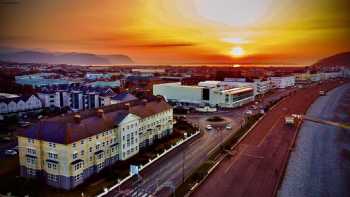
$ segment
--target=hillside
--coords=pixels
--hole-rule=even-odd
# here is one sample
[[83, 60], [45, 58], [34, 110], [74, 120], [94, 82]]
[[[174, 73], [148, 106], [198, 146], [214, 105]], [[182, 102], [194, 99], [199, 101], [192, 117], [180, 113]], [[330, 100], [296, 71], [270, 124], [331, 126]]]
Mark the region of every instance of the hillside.
[[42, 63], [61, 64], [65, 64], [88, 65], [95, 65], [118, 64], [126, 64], [133, 63], [132, 59], [125, 55], [115, 54], [117, 55], [99, 55], [87, 53], [79, 53], [75, 52], [69, 53], [53, 53], [49, 52], [29, 51], [8, 51], [0, 50], [0, 60], [5, 61], [9, 61], [27, 63]]
[[320, 60], [311, 66], [314, 67], [319, 67], [336, 66], [341, 66], [350, 67], [350, 52], [343, 52]]

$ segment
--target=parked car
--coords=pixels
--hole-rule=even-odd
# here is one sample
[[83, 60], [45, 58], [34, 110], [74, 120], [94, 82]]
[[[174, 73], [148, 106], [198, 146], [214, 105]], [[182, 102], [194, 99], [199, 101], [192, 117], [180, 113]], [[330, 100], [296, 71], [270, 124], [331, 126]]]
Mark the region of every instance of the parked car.
[[206, 128], [208, 130], [212, 130], [214, 128], [210, 125], [207, 125]]
[[17, 155], [17, 151], [10, 149], [6, 150], [5, 151], [5, 155], [9, 155], [14, 156], [12, 155]]
[[229, 130], [232, 129], [232, 125], [231, 124], [227, 124], [225, 128]]
[[19, 121], [18, 123], [20, 127], [27, 127], [31, 125], [31, 123], [26, 121]]

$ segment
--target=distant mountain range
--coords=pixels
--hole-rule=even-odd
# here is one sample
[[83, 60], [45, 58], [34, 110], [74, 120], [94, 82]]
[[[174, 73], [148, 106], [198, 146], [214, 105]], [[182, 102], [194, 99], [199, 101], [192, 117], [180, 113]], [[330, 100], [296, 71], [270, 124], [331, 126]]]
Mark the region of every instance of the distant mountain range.
[[117, 54], [115, 55], [100, 55], [88, 53], [80, 53], [76, 52], [66, 53], [40, 51], [30, 50], [25, 50], [9, 48], [8, 49], [4, 48], [0, 48], [0, 60], [4, 61], [8, 61], [24, 63], [39, 63], [62, 64], [87, 65], [96, 65], [119, 64], [125, 64], [134, 63], [132, 59], [126, 55]]
[[342, 52], [344, 53], [339, 53], [334, 55], [320, 60], [311, 66], [314, 67], [320, 67], [335, 66], [339, 66], [350, 67], [350, 52]]

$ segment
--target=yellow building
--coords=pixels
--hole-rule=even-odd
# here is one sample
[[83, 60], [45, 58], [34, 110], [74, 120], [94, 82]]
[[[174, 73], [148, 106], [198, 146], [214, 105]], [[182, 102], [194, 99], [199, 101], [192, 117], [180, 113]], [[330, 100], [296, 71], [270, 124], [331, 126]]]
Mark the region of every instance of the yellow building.
[[73, 115], [60, 116], [40, 121], [39, 123], [28, 129], [18, 136], [19, 158], [21, 171], [21, 175], [27, 177], [41, 177], [50, 185], [58, 188], [69, 189], [73, 188], [82, 183], [93, 174], [97, 173], [105, 167], [113, 164], [117, 161], [127, 159], [137, 154], [139, 150], [151, 144], [156, 140], [172, 133], [172, 126], [173, 112], [171, 106], [161, 99], [148, 102], [143, 102], [126, 106], [122, 105], [108, 106], [93, 112], [92, 110]]

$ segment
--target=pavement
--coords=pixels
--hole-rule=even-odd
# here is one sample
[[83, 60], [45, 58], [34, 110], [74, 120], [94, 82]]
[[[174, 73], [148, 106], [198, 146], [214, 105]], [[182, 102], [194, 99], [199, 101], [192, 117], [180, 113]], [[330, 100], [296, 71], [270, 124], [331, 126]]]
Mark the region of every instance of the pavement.
[[[145, 194], [151, 194], [158, 190], [157, 196], [169, 196], [172, 192], [171, 187], [177, 187], [183, 183], [183, 178], [190, 176], [193, 171], [209, 158], [210, 151], [214, 149], [231, 136], [240, 128], [244, 117], [244, 112], [250, 106], [246, 106], [236, 109], [207, 114], [202, 114], [186, 115], [186, 119], [193, 124], [199, 125], [203, 135], [197, 139], [174, 150], [152, 165], [142, 171], [141, 176], [143, 177], [140, 185], [138, 185], [138, 192]], [[217, 127], [213, 125], [214, 129], [208, 132], [205, 128], [207, 123], [203, 122], [203, 119], [207, 119], [208, 117], [218, 115], [227, 118], [233, 128], [229, 130], [224, 129], [224, 127]], [[133, 187], [132, 181], [127, 181], [116, 189], [107, 194], [106, 196], [126, 196], [125, 194], [135, 193], [135, 187]], [[272, 101], [287, 95], [292, 89], [285, 91], [277, 91], [274, 93], [265, 97], [261, 103], [262, 105], [266, 105]]]
[[[295, 151], [292, 152], [290, 159], [282, 185], [278, 195], [280, 197], [308, 196], [313, 197], [321, 197], [332, 196], [337, 197], [350, 196], [350, 130], [341, 129], [337, 127], [319, 124], [312, 122], [306, 121], [301, 125], [300, 133], [297, 139]], [[307, 115], [322, 119], [345, 123], [350, 123], [350, 84], [346, 84], [331, 91], [325, 96], [320, 97], [312, 105], [308, 111]]]
[[243, 196], [247, 197], [254, 196], [273, 196], [277, 190], [281, 179], [284, 174], [284, 168], [289, 157], [290, 150], [298, 131], [297, 127], [289, 127], [284, 124], [284, 116], [292, 114], [304, 114], [309, 107], [319, 95], [319, 90], [331, 89], [340, 84], [334, 80], [320, 85], [312, 85], [296, 91], [281, 101], [278, 105], [271, 109], [251, 131], [243, 141], [234, 149], [235, 155], [224, 159], [206, 180], [193, 192], [191, 196], [199, 197], [208, 196]]

